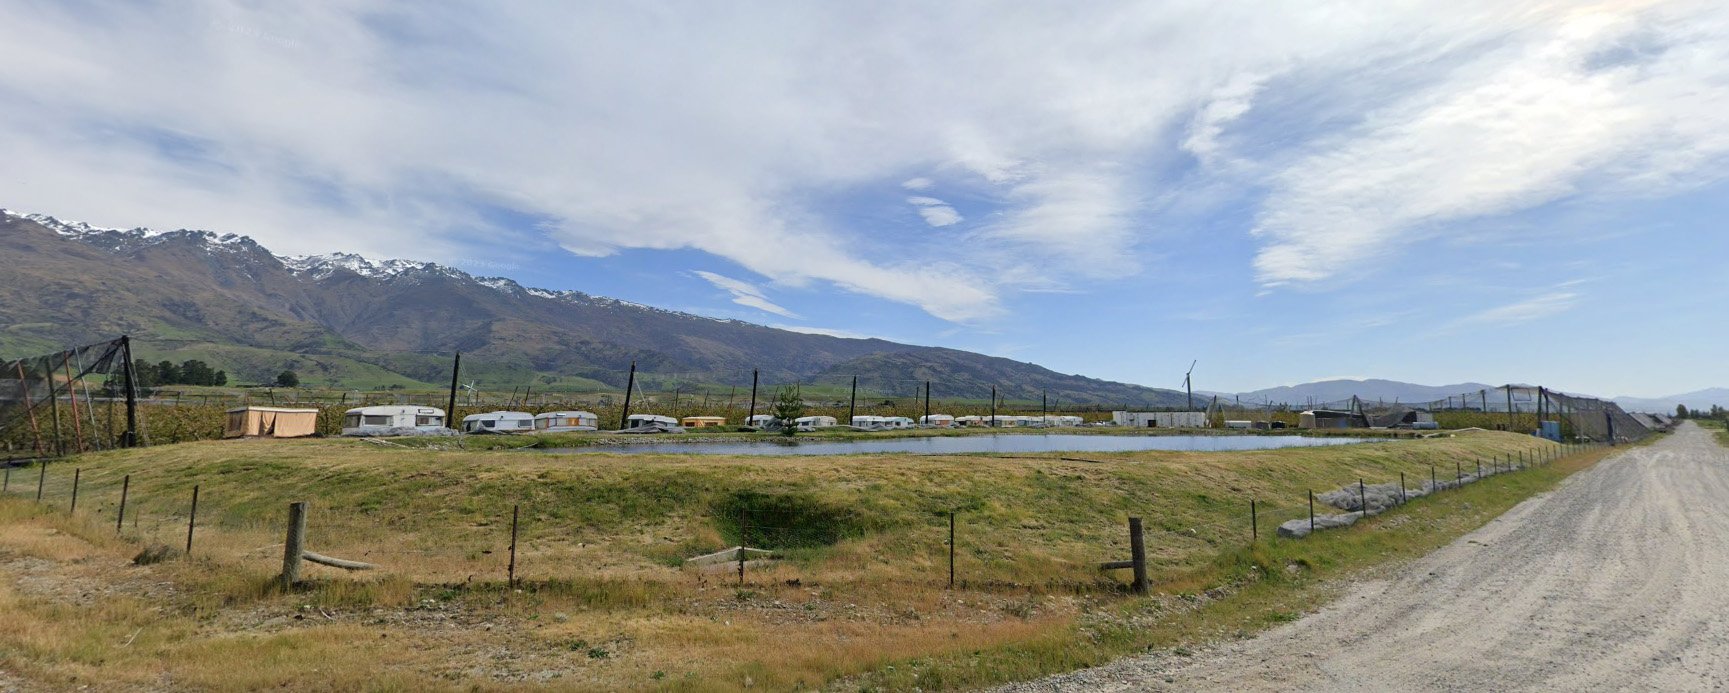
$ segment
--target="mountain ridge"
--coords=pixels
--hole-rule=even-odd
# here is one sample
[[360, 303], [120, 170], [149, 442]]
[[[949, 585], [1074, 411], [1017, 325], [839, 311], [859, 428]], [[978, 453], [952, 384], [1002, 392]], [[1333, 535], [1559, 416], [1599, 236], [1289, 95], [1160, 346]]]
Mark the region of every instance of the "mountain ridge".
[[116, 229], [0, 209], [0, 260], [18, 276], [0, 290], [0, 348], [28, 355], [130, 332], [147, 359], [198, 357], [242, 380], [261, 381], [286, 368], [301, 371], [304, 383], [335, 386], [438, 385], [448, 378], [450, 353], [464, 353], [464, 373], [494, 384], [537, 384], [537, 389], [622, 387], [632, 361], [643, 370], [638, 386], [671, 388], [690, 384], [748, 384], [755, 369], [766, 385], [858, 374], [868, 390], [901, 388], [908, 373], [923, 372], [942, 398], [986, 399], [992, 381], [1006, 399], [1034, 399], [1052, 389], [1070, 403], [1157, 407], [1178, 405], [1179, 392], [1060, 374], [1032, 364], [951, 349], [806, 333], [652, 307], [572, 290], [558, 291], [526, 286], [506, 277], [483, 277], [432, 262], [372, 259], [349, 253], [283, 257], [243, 235], [190, 230]]

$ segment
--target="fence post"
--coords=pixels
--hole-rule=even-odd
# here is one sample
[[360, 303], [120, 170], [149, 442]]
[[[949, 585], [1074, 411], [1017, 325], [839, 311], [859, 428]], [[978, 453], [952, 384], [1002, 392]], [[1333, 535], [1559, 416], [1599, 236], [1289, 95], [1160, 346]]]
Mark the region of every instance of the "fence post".
[[1313, 490], [1308, 490], [1308, 512], [1310, 529], [1311, 535], [1315, 530], [1314, 497]]
[[1400, 474], [1400, 505], [1407, 504], [1408, 500], [1406, 490], [1406, 482], [1405, 475], [1402, 471]]
[[745, 563], [747, 540], [747, 511], [741, 508], [740, 513], [740, 544], [737, 553], [737, 559], [738, 583], [741, 587], [744, 583], [745, 571]]
[[1462, 486], [1462, 468], [1460, 463], [1457, 461], [1455, 462], [1456, 470], [1456, 486]]
[[1133, 576], [1132, 591], [1136, 594], [1144, 594], [1148, 592], [1148, 580], [1146, 568], [1146, 560], [1141, 517], [1130, 517], [1129, 522]]
[[283, 587], [290, 587], [300, 581], [300, 563], [304, 548], [306, 528], [306, 502], [290, 502], [287, 532], [285, 540], [283, 568], [280, 578]]
[[1258, 542], [1258, 513], [1256, 501], [1251, 498], [1251, 525], [1252, 543]]
[[118, 535], [122, 532], [125, 511], [129, 493], [129, 481], [130, 475], [128, 474], [123, 477], [123, 485], [121, 498], [119, 504], [119, 509], [116, 518], [116, 534]]
[[39, 472], [39, 482], [35, 500], [39, 502], [42, 500], [45, 483], [45, 475], [49, 462], [43, 459]]
[[186, 555], [190, 557], [193, 545], [193, 535], [195, 526], [200, 487], [195, 484], [193, 492], [192, 499], [188, 522], [186, 545]]
[[955, 564], [956, 548], [955, 544], [956, 532], [956, 515], [954, 511], [949, 511], [949, 518], [948, 566], [949, 570], [949, 589], [953, 589], [955, 585]]
[[0, 482], [0, 493], [9, 492], [10, 479], [12, 468], [9, 463], [5, 468], [4, 473], [4, 478], [3, 482]]
[[1361, 511], [1365, 519], [1368, 515], [1368, 507], [1366, 501], [1366, 487], [1362, 478], [1359, 478], [1359, 487]]
[[511, 540], [509, 550], [509, 561], [507, 572], [508, 586], [514, 588], [516, 584], [515, 578], [518, 537], [519, 504], [514, 504], [513, 509], [511, 531]]
[[81, 468], [75, 468], [74, 482], [72, 487], [70, 503], [69, 513], [75, 514], [81, 477]]
[[1431, 486], [1429, 490], [1431, 494], [1439, 490], [1436, 475], [1436, 471], [1434, 465], [1430, 464], [1431, 472]]

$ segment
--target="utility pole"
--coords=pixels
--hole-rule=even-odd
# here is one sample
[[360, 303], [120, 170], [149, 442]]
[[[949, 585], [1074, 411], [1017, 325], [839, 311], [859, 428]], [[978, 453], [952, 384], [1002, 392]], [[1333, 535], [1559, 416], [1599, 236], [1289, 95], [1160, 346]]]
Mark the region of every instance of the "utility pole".
[[997, 394], [996, 387], [992, 385], [991, 394], [991, 405], [990, 409], [991, 413], [991, 420], [990, 427], [994, 428], [997, 427]]
[[931, 424], [930, 420], [931, 412], [930, 407], [931, 381], [925, 381], [924, 404], [924, 421], [920, 423]]
[[626, 391], [619, 426], [621, 430], [627, 428], [629, 414], [632, 397], [634, 390], [634, 378], [636, 370], [636, 361], [633, 360], [630, 365]]
[[460, 351], [454, 355], [451, 382], [449, 391], [448, 406], [445, 419], [447, 429], [458, 429], [459, 425], [456, 420], [456, 401], [460, 369]]
[[121, 447], [133, 447], [139, 444], [136, 410], [137, 378], [134, 367], [134, 361], [131, 349], [129, 336], [123, 335], [121, 339], [121, 347], [125, 363], [123, 369], [125, 385], [126, 413], [126, 429], [122, 436]]
[[757, 398], [759, 371], [753, 368], [753, 375], [749, 413], [746, 420], [746, 425], [754, 425], [753, 423]]
[[858, 377], [854, 375], [851, 382], [851, 396], [849, 402], [849, 416], [848, 425], [851, 425], [856, 417], [856, 401]]

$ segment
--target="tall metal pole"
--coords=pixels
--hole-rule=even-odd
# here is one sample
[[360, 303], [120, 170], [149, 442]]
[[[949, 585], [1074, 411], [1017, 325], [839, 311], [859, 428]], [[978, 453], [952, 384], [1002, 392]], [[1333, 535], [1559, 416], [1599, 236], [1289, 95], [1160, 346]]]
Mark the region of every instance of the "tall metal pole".
[[29, 416], [29, 420], [33, 437], [35, 453], [40, 456], [46, 453], [41, 439], [40, 429], [35, 415], [34, 404], [31, 400], [25, 372], [23, 368], [23, 360], [15, 362], [17, 373], [21, 399]]
[[124, 365], [123, 369], [125, 385], [126, 411], [126, 429], [122, 437], [122, 447], [132, 447], [138, 445], [139, 441], [136, 408], [137, 378], [135, 372], [133, 355], [130, 346], [130, 336], [122, 335], [121, 340], [121, 348], [123, 353]]
[[456, 401], [459, 384], [460, 362], [460, 352], [456, 352], [453, 361], [452, 374], [448, 396], [448, 406], [445, 418], [446, 428], [460, 431], [460, 424], [456, 417]]
[[749, 413], [746, 420], [746, 425], [754, 425], [754, 418], [757, 399], [759, 371], [753, 368], [753, 375]]
[[1510, 384], [1505, 386], [1507, 405], [1508, 426], [1507, 430], [1512, 431], [1516, 430], [1513, 401], [1512, 387]]
[[71, 351], [67, 351], [63, 359], [63, 366], [67, 379], [67, 385], [71, 406], [76, 449], [80, 453], [85, 452], [85, 448], [80, 417], [80, 409], [77, 397], [77, 392], [74, 386], [74, 376], [70, 365]]
[[848, 425], [852, 425], [854, 417], [856, 419], [856, 401], [858, 377], [854, 375], [851, 382], [851, 394], [849, 402], [849, 414]]
[[991, 396], [991, 406], [990, 411], [991, 420], [990, 427], [997, 427], [997, 394], [996, 387], [992, 385]]
[[43, 357], [43, 368], [45, 380], [48, 386], [48, 394], [51, 406], [50, 411], [52, 419], [56, 456], [65, 456], [65, 448], [60, 420], [60, 411], [58, 407], [58, 398], [57, 387], [54, 381], [54, 373], [48, 359]]
[[626, 391], [619, 426], [621, 430], [627, 428], [629, 414], [632, 397], [634, 390], [634, 378], [636, 370], [636, 362], [633, 360], [630, 365]]
[[923, 423], [929, 425], [931, 416], [930, 405], [931, 383], [928, 379], [925, 383], [924, 402], [924, 419]]

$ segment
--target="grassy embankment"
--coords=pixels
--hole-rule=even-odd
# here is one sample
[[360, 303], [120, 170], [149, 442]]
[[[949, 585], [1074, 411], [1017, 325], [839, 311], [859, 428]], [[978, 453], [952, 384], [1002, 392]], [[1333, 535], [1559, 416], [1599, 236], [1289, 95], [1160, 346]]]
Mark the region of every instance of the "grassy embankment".
[[[1411, 484], [1457, 462], [1553, 448], [1545, 442], [1514, 434], [1480, 433], [1450, 438], [1244, 453], [1088, 453], [1089, 463], [1059, 460], [1060, 455], [778, 458], [570, 456], [383, 448], [355, 441], [229, 441], [97, 454], [50, 467], [43, 508], [30, 502], [37, 476], [14, 473], [12, 495], [0, 502], [0, 573], [0, 620], [19, 626], [0, 633], [0, 669], [49, 686], [99, 680], [115, 685], [441, 687], [521, 681], [599, 688], [806, 688], [846, 680], [849, 686], [940, 689], [985, 685], [1085, 666], [1146, 649], [1252, 632], [1316, 605], [1340, 574], [1421, 554], [1475, 527], [1596, 458], [1589, 454], [1426, 499], [1351, 529], [1300, 542], [1271, 538], [1277, 521], [1302, 516], [1305, 492], [1406, 475]], [[348, 575], [312, 567], [312, 587], [286, 596], [269, 585], [278, 564], [284, 503], [311, 501], [310, 549], [383, 565], [378, 573]], [[729, 566], [714, 572], [682, 567], [682, 559], [735, 544], [738, 511], [761, 522], [816, 528], [777, 565], [753, 565], [742, 589]], [[1093, 565], [1128, 556], [1123, 523], [1130, 514], [1145, 517], [1157, 597], [1130, 598]], [[120, 567], [141, 543], [182, 544], [187, 497], [194, 483], [202, 485], [195, 556], [146, 567]], [[518, 592], [503, 585], [511, 504], [523, 505]], [[945, 590], [947, 511], [958, 511], [958, 590]], [[127, 530], [113, 538], [113, 512], [122, 474], [133, 475]], [[1248, 546], [1247, 499], [1261, 500], [1261, 543]], [[73, 466], [83, 469], [78, 515], [65, 517]], [[91, 589], [92, 583], [160, 587]]]

